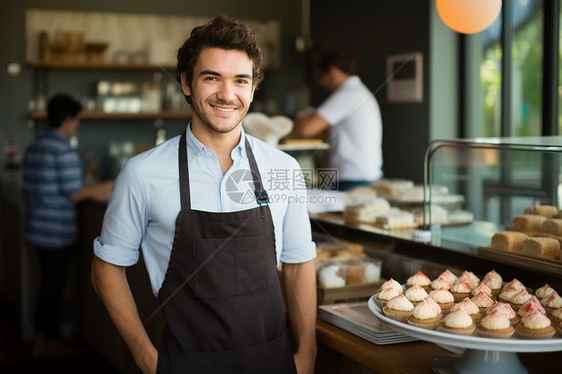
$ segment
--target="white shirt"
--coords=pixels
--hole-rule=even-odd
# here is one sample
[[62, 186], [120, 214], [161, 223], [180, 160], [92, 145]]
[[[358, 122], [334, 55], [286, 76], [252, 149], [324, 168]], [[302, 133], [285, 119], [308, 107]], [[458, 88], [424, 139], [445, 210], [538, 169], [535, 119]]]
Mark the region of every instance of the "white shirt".
[[[302, 175], [300, 167], [294, 158], [242, 132], [240, 143], [232, 151], [233, 164], [224, 176], [215, 153], [202, 144], [192, 133], [188, 125], [187, 138], [191, 209], [215, 212], [229, 212], [250, 209], [258, 206], [255, 198], [253, 181], [242, 178], [245, 172], [250, 170], [245, 143], [246, 136], [254, 153], [264, 186], [271, 200], [269, 205], [273, 219], [277, 260], [288, 263], [303, 263], [316, 257], [315, 243], [311, 239], [311, 229], [307, 210], [305, 184], [298, 178]], [[94, 242], [94, 253], [102, 260], [120, 266], [128, 266], [138, 263], [140, 245], [154, 293], [157, 294], [162, 284], [168, 265], [175, 232], [175, 221], [180, 210], [178, 159], [179, 135], [154, 148], [130, 159], [126, 164], [116, 180], [104, 219], [101, 235]]]
[[379, 105], [372, 93], [362, 82], [358, 76], [351, 76], [334, 92], [330, 95], [322, 105], [318, 108], [317, 113], [332, 126], [330, 134], [331, 167], [338, 169], [338, 179], [348, 181], [373, 181], [382, 178], [382, 123]]

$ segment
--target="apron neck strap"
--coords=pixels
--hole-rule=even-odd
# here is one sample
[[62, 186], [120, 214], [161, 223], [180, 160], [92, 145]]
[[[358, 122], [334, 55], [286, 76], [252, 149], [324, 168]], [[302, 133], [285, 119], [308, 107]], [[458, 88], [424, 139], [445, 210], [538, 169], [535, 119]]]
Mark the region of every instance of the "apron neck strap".
[[[187, 128], [183, 133], [180, 138], [178, 157], [179, 165], [180, 193], [181, 205], [181, 210], [191, 210], [190, 196], [188, 162], [186, 137]], [[269, 201], [269, 198], [267, 192], [263, 187], [258, 167], [247, 137], [245, 139], [246, 150], [254, 183], [256, 200], [260, 206], [267, 205]]]
[[261, 206], [269, 204], [269, 198], [267, 192], [263, 187], [259, 170], [252, 149], [250, 145], [247, 137], [245, 137], [246, 150], [252, 174], [255, 190], [255, 194], [257, 203]]

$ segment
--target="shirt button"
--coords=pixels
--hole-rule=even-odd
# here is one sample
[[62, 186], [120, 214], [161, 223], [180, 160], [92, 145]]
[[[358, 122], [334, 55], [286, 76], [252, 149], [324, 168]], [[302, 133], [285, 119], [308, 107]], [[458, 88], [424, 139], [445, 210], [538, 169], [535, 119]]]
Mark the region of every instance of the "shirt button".
[[212, 152], [207, 152], [208, 157], [209, 156], [212, 156]]

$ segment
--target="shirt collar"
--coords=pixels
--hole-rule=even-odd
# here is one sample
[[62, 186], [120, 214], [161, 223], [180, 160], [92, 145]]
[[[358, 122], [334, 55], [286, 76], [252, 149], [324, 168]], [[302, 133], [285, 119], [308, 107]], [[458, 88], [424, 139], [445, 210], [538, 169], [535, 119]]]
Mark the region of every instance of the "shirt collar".
[[[208, 148], [195, 137], [191, 130], [191, 122], [187, 125], [186, 143], [189, 155], [189, 159], [193, 159], [200, 154], [208, 152]], [[245, 132], [242, 125], [241, 128], [241, 134], [240, 141], [236, 147], [232, 150], [231, 155], [234, 160], [238, 157], [242, 157], [243, 159], [247, 159], [246, 145], [245, 141], [246, 137]]]
[[46, 134], [47, 136], [55, 138], [68, 143], [69, 142], [67, 138], [56, 128], [50, 128], [46, 130]]

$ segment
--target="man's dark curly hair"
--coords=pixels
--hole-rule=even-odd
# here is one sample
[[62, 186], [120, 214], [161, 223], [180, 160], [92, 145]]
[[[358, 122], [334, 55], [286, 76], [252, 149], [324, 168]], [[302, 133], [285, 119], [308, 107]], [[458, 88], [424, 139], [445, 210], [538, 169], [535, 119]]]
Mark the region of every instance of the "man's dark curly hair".
[[[263, 55], [262, 50], [257, 41], [256, 34], [246, 25], [227, 16], [220, 16], [215, 18], [205, 25], [195, 27], [192, 31], [190, 36], [178, 50], [177, 59], [176, 77], [181, 86], [181, 74], [185, 73], [186, 80], [190, 86], [193, 78], [193, 71], [202, 49], [208, 47], [213, 47], [228, 50], [238, 50], [246, 52], [248, 56], [253, 62], [253, 81], [258, 87], [263, 79]], [[191, 98], [186, 96], [187, 102], [191, 104]]]
[[351, 75], [355, 74], [357, 70], [358, 59], [356, 54], [352, 52], [343, 50], [334, 50], [323, 56], [321, 60], [317, 63], [317, 71], [322, 74], [328, 71], [331, 65], [332, 66], [336, 67], [346, 74]]

